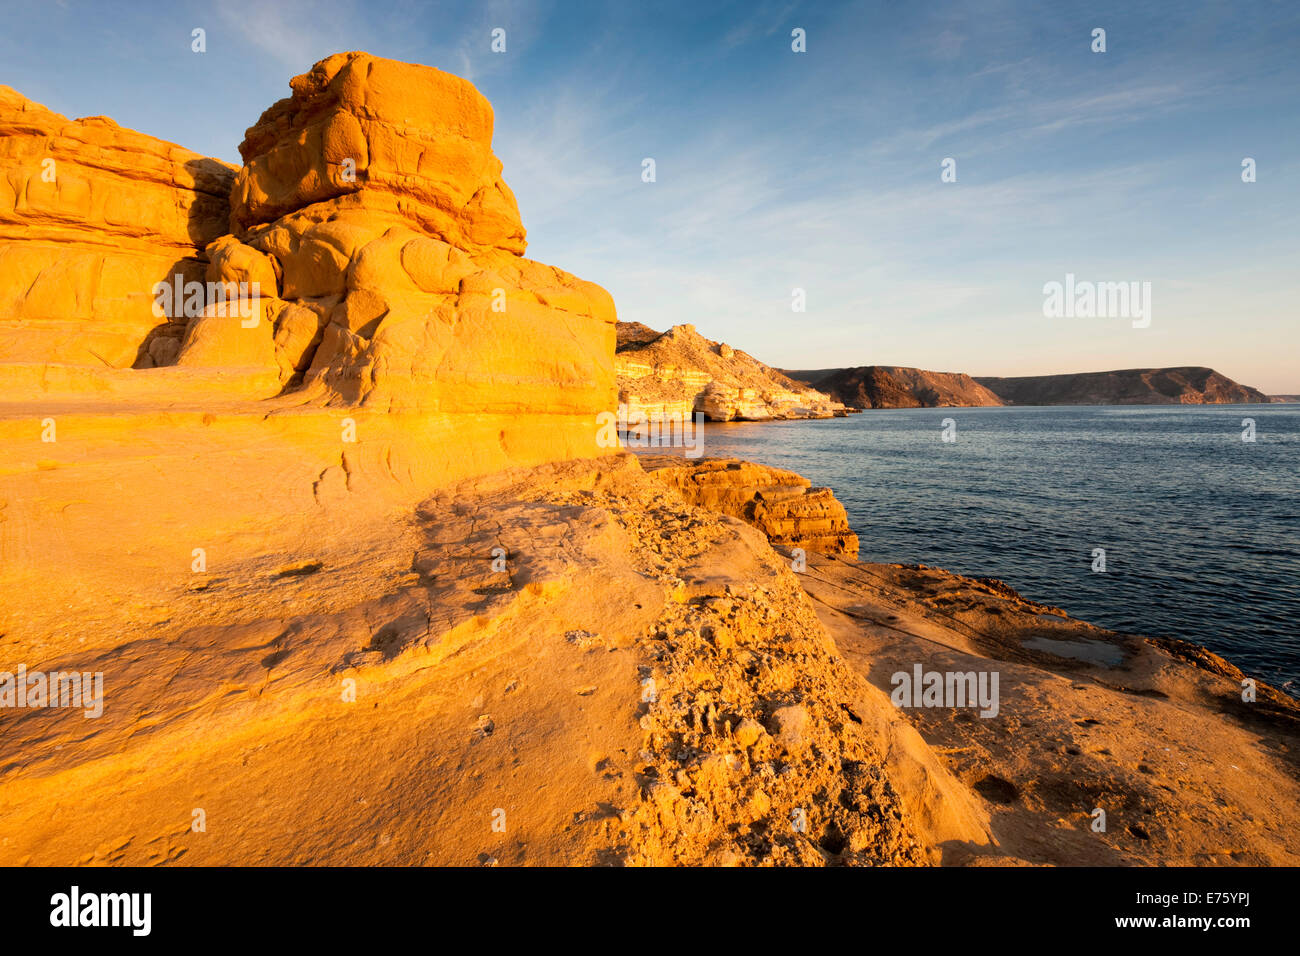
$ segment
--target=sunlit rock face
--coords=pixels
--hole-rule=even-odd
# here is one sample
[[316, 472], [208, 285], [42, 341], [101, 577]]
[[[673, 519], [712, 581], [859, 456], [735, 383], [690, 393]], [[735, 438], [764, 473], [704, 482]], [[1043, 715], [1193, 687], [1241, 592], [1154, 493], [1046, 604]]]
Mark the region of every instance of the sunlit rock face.
[[97, 118], [71, 122], [4, 88], [0, 94], [0, 324], [0, 363], [129, 368], [173, 366], [222, 375], [223, 386], [253, 400], [294, 392], [300, 401], [400, 411], [585, 417], [590, 440], [567, 436], [568, 451], [599, 453], [594, 416], [616, 406], [613, 366], [615, 311], [611, 297], [597, 285], [523, 257], [526, 230], [492, 149], [493, 108], [468, 82], [436, 69], [341, 52], [291, 81], [292, 95], [270, 107], [245, 136], [240, 170]]
[[735, 459], [717, 458], [694, 461], [680, 457], [661, 455], [643, 457], [641, 461], [646, 469], [692, 504], [741, 519], [760, 529], [774, 546], [786, 549], [797, 548], [826, 554], [843, 555], [856, 559], [859, 547], [858, 537], [850, 528], [846, 511], [830, 488], [812, 488], [809, 480], [791, 471]]
[[701, 336], [691, 324], [676, 325], [661, 335], [640, 323], [618, 323], [618, 353], [615, 358], [620, 403], [628, 420], [663, 420], [700, 413], [709, 421], [764, 421], [778, 419], [826, 418], [845, 415], [844, 405], [727, 345]]
[[262, 332], [249, 336], [242, 325], [210, 315], [192, 325], [177, 363], [192, 366], [251, 364], [276, 372], [281, 386], [301, 387], [328, 400], [440, 411], [593, 414], [613, 407], [614, 304], [603, 288], [523, 257], [525, 230], [492, 148], [492, 106], [466, 81], [432, 68], [389, 61], [356, 52], [328, 57], [291, 82], [292, 95], [272, 106], [248, 132], [240, 148], [244, 163], [231, 192], [231, 234], [210, 246], [208, 279], [217, 282], [262, 281]]
[[[610, 296], [598, 286], [524, 257], [524, 228], [491, 146], [493, 109], [470, 83], [435, 69], [346, 52], [319, 62], [247, 131], [241, 169], [119, 127], [107, 118], [69, 120], [0, 88], [0, 435], [7, 462], [0, 489], [4, 520], [49, 543], [47, 553], [2, 554], [5, 570], [46, 581], [45, 560], [62, 567], [107, 568], [132, 580], [123, 563], [137, 562], [141, 581], [161, 573], [150, 546], [135, 543], [130, 557], [108, 528], [160, 527], [193, 549], [243, 522], [283, 523], [285, 517], [344, 507], [368, 512], [410, 506], [436, 487], [501, 470], [618, 452], [603, 441], [598, 415], [615, 409], [615, 310]], [[269, 540], [264, 531], [239, 546], [257, 552]]]
[[102, 116], [72, 121], [0, 85], [0, 363], [53, 363], [114, 368], [149, 367], [174, 361], [186, 323], [155, 314], [152, 286], [180, 274], [183, 282], [202, 282], [205, 271], [204, 247], [227, 231], [233, 166], [123, 127]]
[[314, 203], [340, 200], [333, 209], [358, 208], [395, 214], [410, 221], [418, 231], [467, 250], [498, 248], [522, 256], [526, 237], [513, 194], [501, 177], [502, 165], [491, 150], [494, 117], [490, 103], [466, 80], [430, 67], [397, 62], [354, 52], [332, 55], [289, 83], [293, 94], [270, 107], [248, 131], [239, 151], [244, 161], [232, 195], [232, 232], [268, 224]]

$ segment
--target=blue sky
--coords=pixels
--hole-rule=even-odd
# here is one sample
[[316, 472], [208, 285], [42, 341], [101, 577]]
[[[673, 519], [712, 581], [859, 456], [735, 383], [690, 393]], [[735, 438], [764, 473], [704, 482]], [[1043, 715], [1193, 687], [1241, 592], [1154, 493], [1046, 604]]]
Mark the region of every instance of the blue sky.
[[[330, 53], [354, 49], [442, 68], [472, 80], [496, 108], [496, 147], [529, 233], [529, 256], [598, 282], [613, 293], [621, 317], [660, 329], [685, 321], [774, 365], [797, 368], [883, 363], [1000, 376], [1167, 365], [1207, 365], [1269, 392], [1300, 393], [1300, 5], [1293, 2], [1210, 3], [914, 2], [833, 3], [325, 2], [261, 0], [113, 3], [4, 3], [0, 82], [69, 116], [109, 115], [122, 124], [238, 163], [237, 144], [264, 108], [288, 93], [288, 79]], [[1152, 322], [1142, 330], [1121, 318], [1045, 318], [1043, 286], [1069, 272], [1081, 280], [1151, 282]], [[207, 30], [207, 53], [191, 53], [190, 32]], [[1257, 160], [1257, 182], [1241, 182], [1242, 158]], [[791, 52], [791, 29], [806, 30], [807, 53]], [[495, 27], [508, 31], [504, 55], [489, 49]], [[955, 158], [957, 182], [940, 182], [940, 163]], [[791, 291], [806, 289], [807, 312], [791, 312]], [[640, 180], [644, 157], [656, 159], [657, 182]], [[1106, 29], [1106, 53], [1090, 51], [1095, 27]]]

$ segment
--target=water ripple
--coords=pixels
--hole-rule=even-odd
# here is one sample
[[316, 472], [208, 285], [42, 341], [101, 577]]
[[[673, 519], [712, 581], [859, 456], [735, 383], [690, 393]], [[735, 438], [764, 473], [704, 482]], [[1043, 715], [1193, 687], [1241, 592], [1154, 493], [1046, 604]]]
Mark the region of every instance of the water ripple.
[[[863, 560], [927, 563], [959, 572], [1001, 578], [1026, 595], [1103, 626], [1191, 640], [1226, 656], [1245, 671], [1297, 693], [1300, 676], [1300, 406], [1197, 407], [917, 409], [881, 410], [831, 421], [709, 426], [705, 434], [705, 454], [741, 457], [792, 469], [837, 492], [862, 540]], [[1241, 442], [1242, 414], [1257, 419], [1257, 442]], [[957, 443], [941, 442], [942, 419], [957, 421]], [[1105, 549], [1106, 573], [1092, 571], [1095, 548]]]

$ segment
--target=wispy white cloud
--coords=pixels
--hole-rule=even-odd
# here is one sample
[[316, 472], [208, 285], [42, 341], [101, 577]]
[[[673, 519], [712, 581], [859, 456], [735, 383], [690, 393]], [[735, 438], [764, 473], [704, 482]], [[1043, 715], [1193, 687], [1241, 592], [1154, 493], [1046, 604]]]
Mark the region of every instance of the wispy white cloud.
[[791, 18], [800, 8], [797, 2], [784, 3], [771, 0], [764, 0], [753, 5], [746, 17], [737, 23], [723, 36], [722, 44], [725, 49], [732, 49], [761, 37], [769, 37], [784, 29], [791, 29], [799, 24], [791, 23]]
[[[361, 5], [345, 0], [326, 10], [310, 0], [279, 0], [275, 4], [258, 0], [224, 0], [211, 6], [222, 28], [251, 49], [257, 50], [296, 73], [306, 72], [318, 60], [333, 53], [373, 47], [373, 36], [368, 27]], [[211, 55], [218, 55], [219, 51], [214, 49]]]
[[[1240, 261], [1248, 247], [1296, 248], [1277, 238], [1296, 227], [1284, 201], [1245, 207], [1226, 167], [1221, 190], [1202, 183], [1205, 143], [1194, 133], [1200, 116], [1261, 94], [1250, 65], [1237, 57], [1186, 58], [1155, 48], [1150, 55], [1084, 63], [1039, 40], [1062, 23], [1036, 21], [1012, 0], [979, 19], [947, 6], [867, 19], [774, 0], [672, 37], [642, 38], [648, 19], [620, 9], [584, 17], [575, 56], [557, 55], [563, 5], [494, 2], [466, 11], [411, 56], [470, 77], [495, 101], [498, 150], [529, 230], [530, 255], [599, 282], [612, 291], [621, 315], [659, 328], [686, 321], [778, 365], [808, 366], [875, 361], [994, 373], [1013, 371], [999, 343], [1014, 341], [1030, 372], [1075, 359], [1112, 365], [1166, 364], [1223, 341], [1222, 322], [1204, 304], [1225, 310], [1234, 302], [1276, 332], [1276, 265], [1218, 273], [1210, 293], [1187, 286], [1212, 265]], [[1158, 285], [1156, 329], [1144, 340], [1120, 329], [1043, 323], [1040, 286], [1069, 269], [1106, 278], [1153, 279]], [[356, 30], [366, 11], [346, 5], [347, 41], [291, 4], [259, 19], [244, 2], [232, 16], [247, 43], [299, 72], [325, 51], [397, 43], [393, 25]], [[810, 54], [776, 61], [737, 84], [715, 66], [719, 43], [731, 61], [795, 25], [810, 27]], [[1232, 345], [1221, 350], [1243, 376], [1278, 364], [1256, 344], [1253, 365]], [[1263, 165], [1271, 189], [1295, 195], [1275, 157]], [[959, 183], [940, 184], [938, 160], [957, 156]], [[509, 54], [490, 53], [490, 30], [507, 29]], [[1235, 247], [1215, 252], [1209, 237], [1225, 223]], [[1112, 149], [1110, 144], [1140, 143], [1158, 127], [1165, 139], [1145, 149]], [[809, 313], [790, 313], [793, 286], [807, 289]], [[642, 183], [640, 162], [655, 157], [658, 182]]]

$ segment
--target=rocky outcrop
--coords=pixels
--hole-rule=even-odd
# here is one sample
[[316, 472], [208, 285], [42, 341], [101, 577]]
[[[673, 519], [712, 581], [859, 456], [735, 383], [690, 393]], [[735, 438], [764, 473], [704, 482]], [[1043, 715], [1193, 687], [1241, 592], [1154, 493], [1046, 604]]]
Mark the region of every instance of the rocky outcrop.
[[[349, 52], [328, 58], [291, 83], [293, 95], [268, 109], [239, 147], [245, 164], [239, 171], [97, 118], [72, 123], [6, 90], [0, 98], [0, 147], [11, 170], [0, 184], [0, 362], [167, 366], [242, 374], [251, 399], [295, 390], [299, 400], [455, 413], [549, 413], [584, 417], [613, 407], [614, 306], [601, 287], [522, 257], [526, 235], [491, 145], [493, 118], [490, 104], [466, 81], [434, 69]], [[178, 274], [177, 294], [158, 314], [156, 285]], [[233, 303], [213, 303], [217, 286], [241, 290]], [[191, 303], [187, 283], [203, 284]]]
[[[444, 488], [409, 510], [361, 515], [337, 504], [305, 526], [296, 512], [250, 508], [245, 524], [207, 533], [209, 567], [192, 573], [189, 548], [139, 548], [117, 513], [98, 512], [132, 553], [94, 586], [93, 605], [78, 609], [76, 629], [46, 630], [50, 591], [11, 586], [12, 563], [0, 563], [0, 623], [12, 658], [46, 670], [84, 665], [104, 674], [103, 717], [87, 721], [78, 709], [6, 711], [0, 755], [0, 864], [365, 865], [866, 865], [940, 863], [955, 845], [992, 853], [982, 801], [948, 773], [906, 720], [844, 660], [819, 623], [791, 565], [745, 522], [689, 504], [624, 454], [505, 472]], [[193, 806], [206, 812], [206, 833], [188, 826]], [[69, 566], [37, 548], [46, 571]], [[123, 778], [132, 780], [132, 799], [120, 799]]]
[[153, 286], [159, 282], [203, 282], [207, 262], [204, 247], [227, 231], [234, 168], [164, 141], [122, 128], [104, 116], [72, 121], [0, 85], [0, 329], [0, 364], [55, 363], [113, 368], [148, 367], [173, 361], [186, 326], [185, 316], [155, 315]]
[[677, 325], [661, 335], [639, 323], [618, 323], [618, 350], [615, 360], [620, 403], [629, 421], [658, 420], [701, 413], [709, 421], [764, 421], [776, 419], [825, 418], [845, 415], [843, 404], [798, 383], [732, 346], [703, 338], [691, 325]]
[[[273, 420], [289, 454], [284, 480], [314, 488], [326, 473], [376, 468], [404, 487], [424, 486], [515, 464], [606, 454], [596, 416], [617, 406], [613, 364], [616, 319], [612, 299], [599, 286], [524, 257], [525, 233], [491, 145], [493, 110], [470, 83], [437, 70], [351, 52], [329, 57], [290, 83], [292, 95], [272, 106], [246, 134], [239, 170], [95, 118], [71, 123], [7, 91], [0, 99], [0, 146], [8, 174], [0, 181], [0, 391], [6, 397], [39, 394], [46, 407], [112, 395], [123, 430], [133, 413], [150, 430], [160, 409], [245, 401], [250, 422]], [[341, 408], [371, 413], [373, 420], [305, 417]], [[47, 158], [57, 174], [48, 184], [41, 176]], [[195, 495], [200, 481], [178, 485]]]
[[433, 68], [387, 60], [356, 52], [332, 55], [289, 83], [294, 95], [271, 106], [248, 132], [239, 150], [244, 161], [232, 193], [232, 232], [242, 235], [320, 202], [331, 204], [315, 213], [363, 210], [370, 215], [384, 213], [454, 247], [471, 253], [500, 248], [519, 257], [526, 250], [525, 233], [513, 194], [501, 177], [502, 165], [491, 150], [494, 118], [490, 104], [465, 80]]
[[1238, 383], [1207, 367], [1180, 367], [1176, 368], [1134, 369], [1061, 375], [998, 378], [994, 377], [977, 377], [978, 381], [998, 395], [1007, 404], [1017, 405], [1204, 404], [1240, 404], [1269, 402], [1268, 397], [1258, 390]]
[[291, 83], [293, 95], [268, 109], [239, 146], [244, 162], [231, 191], [231, 235], [212, 244], [209, 279], [222, 282], [262, 280], [264, 324], [254, 331], [210, 313], [191, 325], [177, 364], [192, 367], [243, 365], [274, 373], [276, 387], [295, 386], [324, 401], [473, 413], [523, 411], [580, 415], [613, 408], [614, 302], [602, 288], [521, 256], [526, 244], [514, 197], [501, 178], [501, 164], [491, 151], [493, 116], [489, 103], [467, 81], [431, 68], [347, 52], [327, 58]]
[[640, 460], [646, 469], [692, 504], [741, 519], [761, 530], [773, 545], [782, 549], [801, 548], [807, 551], [857, 557], [859, 542], [849, 525], [846, 511], [829, 488], [812, 488], [809, 480], [793, 472], [736, 459], [715, 458], [693, 461], [679, 457], [645, 455]]
[[[1242, 671], [1195, 644], [1106, 631], [1023, 597], [1005, 584], [922, 566], [856, 563], [813, 554], [799, 579], [845, 661], [895, 702], [953, 775], [983, 800], [1003, 860], [1065, 866], [1291, 866], [1300, 860], [1300, 839], [1276, 817], [1294, 818], [1300, 787], [1295, 754], [1300, 735], [1300, 704], [1263, 683], [1247, 702]], [[939, 707], [896, 694], [918, 672], [997, 681], [996, 707], [954, 706], [955, 698], [941, 694]], [[945, 862], [988, 863], [954, 845]]]
[[1004, 404], [994, 393], [965, 373], [944, 373], [904, 367], [880, 366], [867, 366], [853, 368], [790, 372], [791, 376], [810, 383], [846, 405], [859, 408], [949, 407], [999, 405]]

